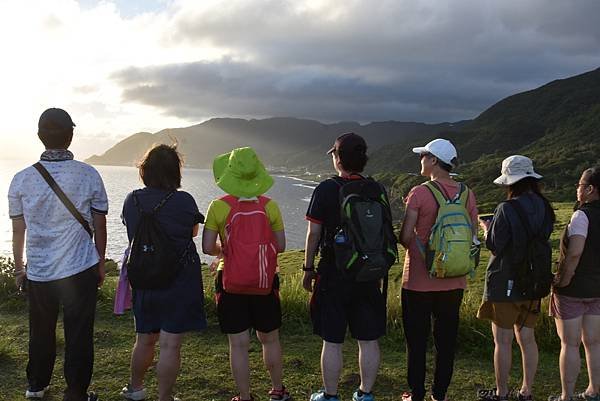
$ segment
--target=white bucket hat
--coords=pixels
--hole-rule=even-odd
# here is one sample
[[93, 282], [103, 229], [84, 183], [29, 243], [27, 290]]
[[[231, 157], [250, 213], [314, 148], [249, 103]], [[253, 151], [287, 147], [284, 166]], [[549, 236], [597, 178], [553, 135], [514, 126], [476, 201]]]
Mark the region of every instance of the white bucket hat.
[[496, 184], [505, 186], [509, 186], [525, 178], [530, 177], [538, 179], [542, 179], [542, 176], [536, 173], [533, 168], [533, 164], [531, 159], [525, 156], [519, 155], [513, 155], [503, 160], [501, 170], [501, 175], [493, 181]]
[[449, 165], [456, 167], [456, 163], [457, 153], [456, 149], [453, 144], [449, 141], [445, 139], [435, 139], [426, 144], [424, 147], [416, 147], [412, 149], [413, 152], [418, 154], [429, 153], [439, 159], [443, 162]]

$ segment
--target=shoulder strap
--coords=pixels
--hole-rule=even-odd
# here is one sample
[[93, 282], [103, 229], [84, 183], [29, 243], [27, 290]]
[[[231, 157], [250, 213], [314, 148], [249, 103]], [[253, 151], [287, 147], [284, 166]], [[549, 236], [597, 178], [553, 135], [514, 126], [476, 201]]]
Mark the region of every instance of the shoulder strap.
[[533, 238], [531, 226], [529, 225], [529, 221], [526, 215], [525, 211], [518, 200], [514, 199], [506, 200], [507, 203], [511, 205], [516, 212], [523, 227], [524, 227], [528, 240]]
[[429, 189], [429, 190], [434, 198], [439, 208], [442, 204], [444, 204], [449, 200], [442, 191], [437, 184], [432, 181], [428, 181], [422, 184], [422, 185]]
[[62, 190], [55, 181], [47, 170], [41, 163], [37, 162], [33, 166], [40, 174], [45, 180], [61, 201], [67, 209], [73, 216], [82, 226], [84, 228], [91, 238], [94, 236], [88, 222], [85, 220], [81, 214]]
[[176, 191], [177, 190], [173, 190], [167, 194], [157, 205], [155, 205], [152, 211], [152, 213], [156, 213], [159, 209], [163, 207], [166, 202], [173, 196]]
[[260, 206], [264, 209], [266, 208], [266, 204], [272, 199], [266, 196], [262, 195], [260, 196], [258, 196], [258, 201]]

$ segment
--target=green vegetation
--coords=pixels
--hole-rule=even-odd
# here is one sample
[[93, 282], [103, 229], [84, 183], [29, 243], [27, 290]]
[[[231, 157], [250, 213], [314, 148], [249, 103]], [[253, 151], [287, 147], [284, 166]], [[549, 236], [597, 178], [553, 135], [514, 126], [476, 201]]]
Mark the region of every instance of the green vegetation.
[[491, 182], [500, 174], [501, 160], [512, 154], [523, 154], [533, 159], [536, 170], [544, 176], [545, 192], [553, 202], [567, 202], [575, 200], [574, 185], [584, 169], [598, 164], [600, 121], [600, 68], [580, 75], [551, 82], [537, 89], [517, 94], [502, 100], [485, 111], [476, 119], [430, 136], [423, 136], [417, 141], [413, 140], [400, 142], [373, 153], [369, 165], [372, 173], [386, 172], [384, 182], [391, 187], [394, 201], [398, 203], [416, 180], [406, 172], [418, 172], [419, 162], [411, 151], [412, 146], [422, 145], [435, 137], [449, 138], [457, 147], [462, 164], [458, 170], [458, 179], [467, 183], [475, 192], [484, 212], [490, 211], [497, 202], [504, 197], [503, 191]]
[[[281, 338], [284, 349], [285, 383], [297, 400], [306, 400], [311, 392], [320, 388], [320, 340], [312, 334], [307, 308], [308, 294], [302, 289], [300, 267], [303, 256], [303, 251], [289, 251], [280, 256], [284, 321]], [[219, 331], [216, 320], [211, 276], [205, 271], [205, 287], [209, 328], [204, 332], [187, 335], [182, 352], [182, 370], [176, 387], [178, 395], [184, 400], [229, 400], [236, 392], [229, 370], [227, 339]], [[480, 302], [488, 254], [484, 251], [482, 261], [475, 277], [470, 280], [464, 299], [455, 374], [449, 395], [451, 400], [474, 400], [477, 388], [494, 387], [492, 360], [493, 344], [489, 323], [476, 320], [475, 314]], [[127, 382], [130, 352], [134, 339], [132, 315], [112, 316], [112, 303], [117, 279], [114, 264], [110, 264], [110, 273], [99, 295], [98, 312], [95, 335], [96, 359], [92, 388], [101, 394], [101, 400], [119, 400], [118, 390]], [[0, 259], [0, 400], [22, 400], [25, 386], [25, 369], [27, 358], [27, 318], [25, 298], [14, 290], [9, 259]], [[401, 265], [392, 268], [388, 298], [388, 334], [381, 342], [383, 361], [375, 390], [378, 400], [399, 400], [401, 393], [406, 390], [405, 345], [402, 330], [399, 297], [401, 285]], [[559, 391], [558, 358], [559, 342], [551, 319], [543, 313], [536, 329], [540, 350], [540, 361], [535, 391], [539, 400]], [[345, 365], [341, 380], [340, 395], [348, 401], [358, 382], [355, 341], [347, 341], [344, 349]], [[269, 386], [268, 377], [262, 365], [260, 344], [254, 340], [251, 347], [251, 361], [253, 390], [258, 399], [265, 399]], [[58, 356], [52, 387], [47, 400], [62, 400], [63, 379], [61, 374], [64, 341], [59, 323]], [[557, 204], [559, 223], [552, 238], [556, 250], [559, 235], [571, 213], [569, 204]], [[510, 385], [517, 388], [521, 371], [519, 354], [515, 344], [513, 356], [514, 365]], [[147, 376], [147, 386], [150, 395], [149, 400], [156, 400], [156, 377], [153, 368]], [[587, 376], [582, 369], [578, 388], [583, 388]], [[430, 367], [427, 374], [430, 381], [432, 372]], [[548, 309], [545, 301], [543, 311]], [[433, 366], [431, 355], [429, 365]]]

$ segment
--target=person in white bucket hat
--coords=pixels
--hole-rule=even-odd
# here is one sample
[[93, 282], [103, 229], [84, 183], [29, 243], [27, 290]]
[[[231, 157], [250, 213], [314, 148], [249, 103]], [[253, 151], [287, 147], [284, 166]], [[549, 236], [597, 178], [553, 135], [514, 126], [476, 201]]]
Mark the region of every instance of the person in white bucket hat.
[[[549, 291], [552, 278], [551, 269], [551, 248], [548, 241], [553, 229], [555, 218], [552, 207], [541, 191], [539, 183], [542, 176], [534, 171], [532, 159], [521, 155], [512, 155], [502, 161], [501, 175], [492, 182], [506, 188], [508, 199], [497, 206], [491, 221], [480, 220], [486, 239], [486, 247], [492, 252], [487, 268], [483, 299], [477, 314], [477, 318], [491, 321], [495, 347], [494, 365], [496, 381], [495, 388], [479, 390], [478, 397], [480, 401], [499, 401], [508, 400], [509, 391], [508, 382], [511, 366], [512, 342], [515, 337], [520, 348], [523, 367], [522, 383], [515, 398], [520, 401], [533, 400], [532, 389], [538, 362], [538, 350], [534, 334], [535, 325], [540, 313], [541, 300]], [[531, 263], [527, 256], [529, 252], [534, 252], [536, 274], [531, 276], [524, 273], [523, 263]]]
[[499, 185], [508, 186], [512, 185], [521, 180], [528, 177], [539, 179], [543, 178], [542, 176], [534, 171], [532, 160], [526, 156], [514, 155], [503, 160], [501, 170], [501, 176], [495, 179], [494, 183]]

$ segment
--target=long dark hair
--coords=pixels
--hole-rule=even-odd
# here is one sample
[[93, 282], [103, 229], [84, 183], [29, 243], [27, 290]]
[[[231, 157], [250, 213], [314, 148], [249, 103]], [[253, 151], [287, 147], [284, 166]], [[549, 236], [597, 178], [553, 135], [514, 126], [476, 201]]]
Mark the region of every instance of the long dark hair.
[[538, 195], [543, 201], [551, 217], [553, 224], [555, 221], [556, 217], [553, 209], [551, 204], [547, 198], [542, 193], [539, 179], [531, 177], [526, 177], [507, 187], [507, 199], [512, 199], [517, 197], [523, 194], [528, 192], [532, 192]]

